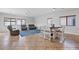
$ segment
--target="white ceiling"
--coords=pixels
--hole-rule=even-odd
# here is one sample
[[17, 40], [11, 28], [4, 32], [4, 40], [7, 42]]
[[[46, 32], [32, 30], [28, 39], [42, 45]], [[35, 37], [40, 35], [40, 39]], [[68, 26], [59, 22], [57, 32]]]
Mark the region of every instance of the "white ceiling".
[[33, 17], [45, 14], [50, 13], [56, 12], [59, 11], [64, 11], [73, 10], [77, 10], [78, 9], [79, 10], [78, 8], [74, 9], [76, 8], [55, 8], [55, 11], [51, 10], [54, 8], [0, 8], [0, 12], [11, 14], [15, 15], [24, 16]]

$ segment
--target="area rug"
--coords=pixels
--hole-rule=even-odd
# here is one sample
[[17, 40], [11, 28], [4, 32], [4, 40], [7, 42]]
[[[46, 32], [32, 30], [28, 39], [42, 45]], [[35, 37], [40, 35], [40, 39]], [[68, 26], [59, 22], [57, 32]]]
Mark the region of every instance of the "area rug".
[[24, 31], [21, 31], [20, 34], [21, 36], [25, 36], [32, 35], [40, 33], [40, 30], [28, 30]]

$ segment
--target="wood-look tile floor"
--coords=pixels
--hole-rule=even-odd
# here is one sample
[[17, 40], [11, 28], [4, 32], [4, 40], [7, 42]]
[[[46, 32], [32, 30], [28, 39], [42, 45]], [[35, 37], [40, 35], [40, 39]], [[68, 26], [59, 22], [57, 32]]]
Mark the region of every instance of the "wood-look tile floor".
[[[19, 36], [11, 36], [7, 33], [0, 33], [0, 50], [73, 50], [71, 49], [78, 50], [79, 48], [79, 41], [76, 39], [79, 39], [79, 38], [75, 39], [77, 38], [73, 39], [72, 40], [69, 36], [67, 39], [67, 35], [64, 42], [65, 43], [59, 43], [61, 42], [57, 41], [52, 42], [43, 38], [38, 35], [32, 35], [23, 37]], [[68, 40], [68, 38], [69, 38], [69, 39]]]

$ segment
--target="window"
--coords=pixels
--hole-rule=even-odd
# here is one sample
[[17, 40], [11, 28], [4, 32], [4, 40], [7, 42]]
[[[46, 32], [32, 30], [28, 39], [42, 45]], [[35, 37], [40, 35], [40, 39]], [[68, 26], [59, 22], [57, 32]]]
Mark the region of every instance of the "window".
[[5, 26], [11, 25], [10, 24], [10, 19], [8, 18], [4, 18], [4, 22]]
[[11, 25], [16, 25], [16, 21], [15, 18], [11, 18]]
[[75, 26], [75, 15], [69, 15], [71, 16], [66, 16], [60, 17], [60, 21], [61, 25], [71, 26]]
[[5, 16], [4, 21], [5, 26], [12, 25], [16, 25], [16, 23], [15, 18], [10, 18], [6, 17]]
[[67, 19], [67, 26], [75, 26], [75, 16], [68, 16]]
[[5, 26], [12, 25], [26, 25], [26, 21], [24, 19], [20, 19], [12, 18], [4, 17], [4, 22]]
[[61, 17], [60, 20], [61, 25], [66, 25], [66, 17]]
[[26, 21], [24, 20], [20, 20], [22, 21], [22, 25], [26, 25]]
[[10, 22], [5, 22], [6, 27], [7, 26], [10, 25]]
[[17, 25], [26, 25], [26, 21], [22, 19], [17, 19], [16, 22]]
[[52, 18], [48, 18], [47, 21], [49, 27], [53, 26], [52, 25], [53, 18], [52, 20]]
[[17, 19], [16, 22], [17, 25], [21, 25], [21, 20], [19, 19]]

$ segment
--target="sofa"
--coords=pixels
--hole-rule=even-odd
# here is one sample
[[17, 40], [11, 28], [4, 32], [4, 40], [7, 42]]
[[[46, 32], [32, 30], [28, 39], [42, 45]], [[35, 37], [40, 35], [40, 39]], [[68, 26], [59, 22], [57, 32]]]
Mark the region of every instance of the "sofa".
[[36, 30], [37, 28], [34, 24], [30, 24], [28, 25], [29, 29], [30, 30]]
[[25, 25], [21, 25], [21, 29], [22, 31], [26, 31], [27, 30], [27, 26]]

